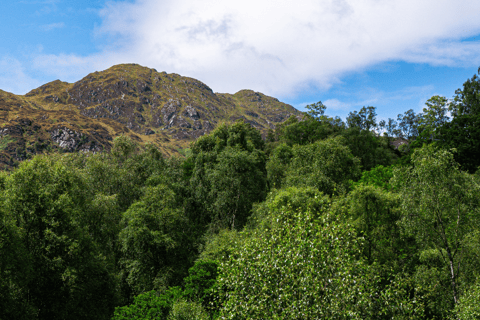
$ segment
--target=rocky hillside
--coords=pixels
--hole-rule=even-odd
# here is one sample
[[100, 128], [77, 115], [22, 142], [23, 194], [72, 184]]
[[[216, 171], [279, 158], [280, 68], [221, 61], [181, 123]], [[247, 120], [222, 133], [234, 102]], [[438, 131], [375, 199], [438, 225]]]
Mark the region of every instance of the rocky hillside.
[[214, 93], [208, 86], [197, 80], [175, 74], [168, 74], [134, 64], [124, 64], [114, 66], [102, 72], [95, 72], [74, 83], [68, 83], [57, 80], [46, 84], [22, 96], [0, 91], [0, 168], [15, 166], [18, 161], [25, 160], [37, 153], [56, 149], [67, 152], [80, 151], [98, 151], [110, 149], [112, 139], [120, 135], [127, 135], [141, 143], [155, 143], [165, 154], [170, 155], [188, 146], [191, 141], [209, 132], [222, 123], [242, 119], [260, 130], [263, 134], [292, 115], [300, 116], [301, 112], [277, 99], [249, 90], [243, 90], [233, 94]]

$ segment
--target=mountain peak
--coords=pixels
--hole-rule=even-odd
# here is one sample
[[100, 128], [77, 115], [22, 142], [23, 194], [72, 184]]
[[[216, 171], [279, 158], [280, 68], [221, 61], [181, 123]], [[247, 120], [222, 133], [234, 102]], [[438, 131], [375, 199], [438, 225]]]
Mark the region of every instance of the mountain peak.
[[[209, 86], [198, 80], [172, 73], [161, 72], [135, 64], [119, 64], [105, 70], [91, 73], [75, 83], [69, 83], [57, 80], [45, 84], [23, 96], [0, 94], [0, 110], [8, 110], [7, 118], [12, 119], [3, 124], [4, 128], [16, 128], [18, 134], [14, 138], [20, 145], [14, 146], [12, 141], [6, 144], [0, 154], [11, 147], [16, 149], [25, 150], [25, 154], [38, 152], [36, 150], [28, 151], [27, 142], [34, 138], [25, 138], [25, 132], [32, 126], [37, 126], [36, 132], [43, 132], [42, 139], [52, 142], [54, 146], [61, 147], [61, 132], [73, 132], [67, 135], [72, 139], [94, 142], [92, 150], [108, 149], [113, 138], [119, 135], [128, 135], [137, 141], [154, 143], [166, 154], [173, 154], [180, 148], [187, 147], [190, 142], [214, 129], [220, 123], [231, 122], [241, 119], [258, 129], [265, 135], [267, 131], [292, 115], [301, 115], [299, 111], [277, 99], [252, 90], [241, 90], [234, 94], [222, 93], [214, 93]], [[16, 119], [25, 119], [29, 126], [25, 127]], [[72, 142], [69, 150], [78, 149], [79, 145]], [[23, 155], [15, 158], [21, 160], [27, 156]]]

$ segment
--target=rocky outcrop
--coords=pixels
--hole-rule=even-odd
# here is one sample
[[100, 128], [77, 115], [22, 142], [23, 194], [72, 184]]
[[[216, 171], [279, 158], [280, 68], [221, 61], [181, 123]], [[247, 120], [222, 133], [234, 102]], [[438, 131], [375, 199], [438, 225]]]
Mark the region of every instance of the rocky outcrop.
[[77, 150], [79, 146], [82, 142], [82, 135], [79, 133], [65, 127], [63, 128], [58, 128], [51, 131], [51, 136], [52, 140], [56, 143], [62, 148], [66, 150], [71, 151]]

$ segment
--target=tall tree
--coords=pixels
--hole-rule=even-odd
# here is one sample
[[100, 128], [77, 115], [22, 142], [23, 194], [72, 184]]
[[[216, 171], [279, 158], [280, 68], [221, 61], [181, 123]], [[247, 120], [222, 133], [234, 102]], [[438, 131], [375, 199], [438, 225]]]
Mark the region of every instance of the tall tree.
[[400, 114], [397, 117], [399, 132], [402, 137], [408, 140], [414, 140], [418, 136], [419, 116], [411, 109], [402, 114], [404, 115]]
[[72, 170], [63, 164], [59, 156], [37, 156], [29, 162], [25, 162], [6, 179], [2, 208], [15, 222], [18, 227], [20, 240], [24, 251], [19, 251], [18, 254], [25, 254], [31, 270], [21, 290], [27, 294], [23, 297], [36, 309], [38, 319], [86, 319], [90, 318], [107, 319], [111, 316], [116, 299], [114, 279], [103, 256], [86, 228], [79, 219], [87, 209], [91, 201], [80, 191], [85, 188], [84, 180], [78, 171]]
[[359, 112], [355, 111], [354, 112], [350, 112], [347, 118], [347, 123], [349, 127], [357, 127], [363, 130], [369, 131], [377, 127], [376, 118], [377, 114], [376, 113], [376, 108], [372, 106], [365, 107], [364, 105]]
[[450, 288], [449, 292], [452, 302], [457, 303], [459, 298], [459, 290], [462, 286], [466, 261], [463, 261], [468, 235], [480, 229], [480, 219], [479, 198], [480, 186], [474, 178], [468, 174], [459, 170], [458, 164], [454, 161], [453, 154], [445, 150], [436, 151], [431, 145], [414, 151], [412, 158], [412, 166], [397, 169], [394, 174], [394, 184], [400, 188], [403, 213], [401, 223], [407, 233], [415, 237], [422, 250], [424, 255], [437, 255], [443, 262], [443, 269], [450, 280]]
[[456, 148], [457, 150], [455, 157], [464, 169], [473, 172], [480, 166], [480, 77], [476, 75], [469, 79], [463, 84], [463, 88], [456, 90], [454, 100], [449, 104], [449, 109], [453, 117], [452, 121], [446, 124], [442, 127], [441, 134], [442, 138], [441, 145], [447, 148]]
[[264, 143], [259, 132], [249, 124], [242, 122], [238, 122], [230, 126], [224, 125], [219, 127], [210, 134], [199, 139], [193, 144], [191, 159], [187, 160], [193, 163], [190, 185], [195, 202], [199, 211], [197, 218], [201, 223], [208, 224], [216, 231], [223, 228], [240, 228], [244, 225], [252, 207], [253, 203], [263, 200], [266, 194], [266, 177]]

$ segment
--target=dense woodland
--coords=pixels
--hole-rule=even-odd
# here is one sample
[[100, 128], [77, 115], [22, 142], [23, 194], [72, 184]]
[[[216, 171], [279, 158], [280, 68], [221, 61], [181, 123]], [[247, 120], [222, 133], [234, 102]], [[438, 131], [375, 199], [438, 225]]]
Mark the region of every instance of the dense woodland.
[[[480, 78], [475, 75], [466, 81], [451, 101], [438, 95], [429, 99], [422, 113], [416, 115], [411, 109], [395, 118], [377, 123], [375, 107], [366, 107], [349, 115], [346, 122], [327, 116], [322, 102], [307, 106], [309, 110], [302, 120], [293, 117], [269, 133], [265, 142], [257, 130], [243, 122], [221, 126], [194, 142], [183, 157], [165, 158], [153, 145], [139, 146], [126, 137], [117, 138], [110, 153], [58, 153], [38, 155], [11, 171], [0, 171], [0, 319], [139, 319], [479, 319], [480, 313], [480, 151]], [[395, 148], [400, 138], [406, 143]]]

